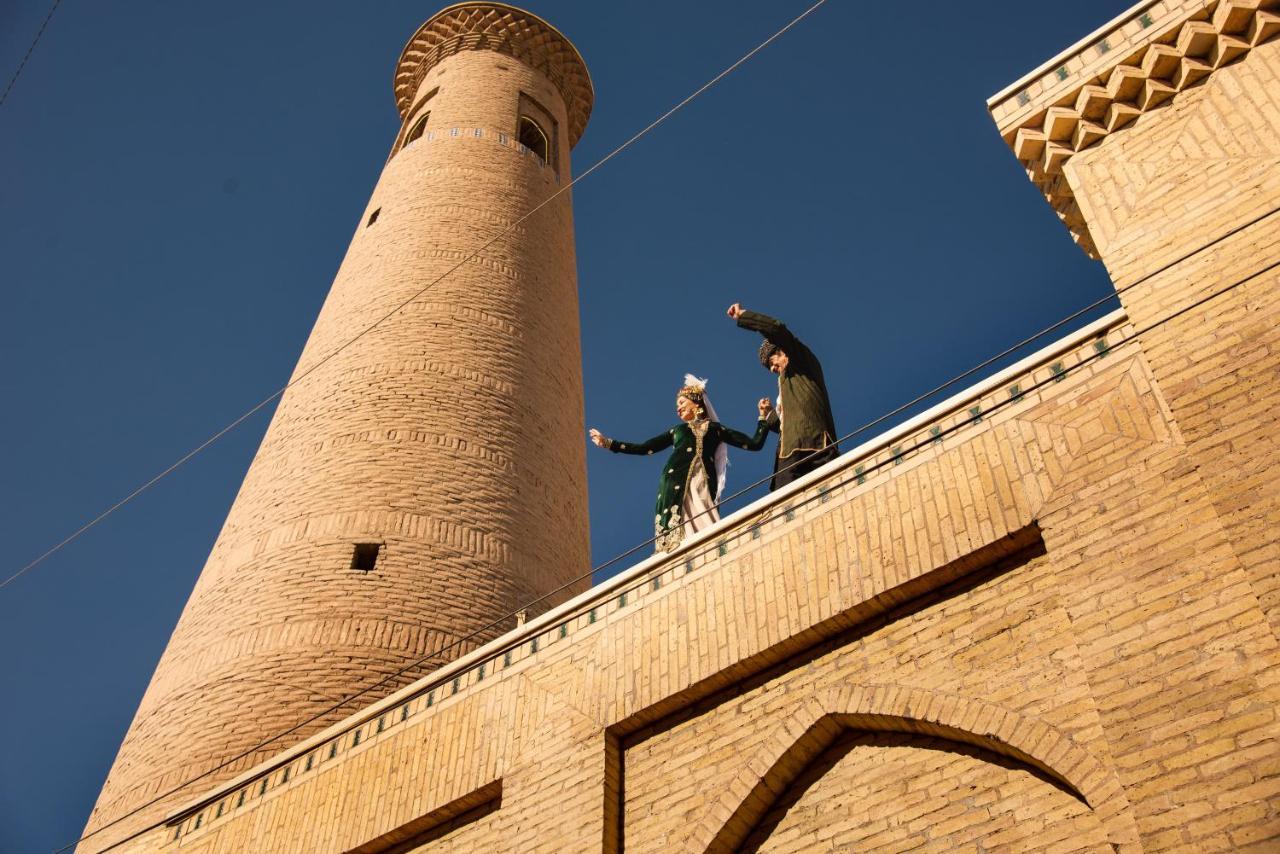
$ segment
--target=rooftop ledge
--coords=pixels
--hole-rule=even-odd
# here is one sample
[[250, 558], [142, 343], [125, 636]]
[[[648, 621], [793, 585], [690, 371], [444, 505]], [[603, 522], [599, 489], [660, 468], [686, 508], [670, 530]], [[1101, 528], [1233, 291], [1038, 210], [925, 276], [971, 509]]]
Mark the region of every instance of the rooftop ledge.
[[1280, 32], [1280, 0], [1144, 0], [990, 98], [986, 103], [1000, 133], [1082, 249], [1093, 258], [1100, 257], [1061, 168], [1073, 154], [1098, 143], [1147, 112], [1159, 108], [1224, 65], [1232, 63]]
[[999, 408], [1018, 402], [1133, 338], [1123, 332], [1128, 317], [1120, 308], [862, 444], [783, 489], [765, 495], [682, 543], [674, 553], [653, 555], [549, 611], [299, 743], [169, 813], [164, 822], [171, 827], [185, 821], [198, 825], [198, 814], [253, 782], [263, 796], [278, 769], [276, 784], [288, 781], [290, 765], [323, 745], [333, 745], [321, 761], [338, 754], [339, 747], [356, 746], [435, 703], [437, 691], [441, 702], [523, 661], [571, 634], [569, 629], [597, 623], [596, 613], [614, 602], [625, 609], [628, 593], [636, 593], [632, 605], [638, 607], [645, 591], [656, 590], [692, 571], [696, 560], [705, 566], [707, 555], [724, 556], [734, 539], [753, 538], [766, 523], [786, 524], [801, 506], [823, 501], [834, 480], [850, 475], [860, 484], [915, 451], [929, 448]]

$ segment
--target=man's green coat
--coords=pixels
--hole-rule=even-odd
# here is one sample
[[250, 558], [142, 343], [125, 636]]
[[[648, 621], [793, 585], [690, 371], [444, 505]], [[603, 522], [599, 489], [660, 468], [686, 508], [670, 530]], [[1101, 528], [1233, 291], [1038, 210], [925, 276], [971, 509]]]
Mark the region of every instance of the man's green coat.
[[771, 423], [771, 428], [780, 431], [778, 458], [780, 464], [795, 453], [821, 450], [835, 443], [837, 437], [831, 406], [820, 363], [816, 357], [784, 324], [773, 318], [753, 311], [743, 310], [736, 321], [738, 326], [758, 332], [788, 356], [788, 366], [779, 378], [780, 423]]

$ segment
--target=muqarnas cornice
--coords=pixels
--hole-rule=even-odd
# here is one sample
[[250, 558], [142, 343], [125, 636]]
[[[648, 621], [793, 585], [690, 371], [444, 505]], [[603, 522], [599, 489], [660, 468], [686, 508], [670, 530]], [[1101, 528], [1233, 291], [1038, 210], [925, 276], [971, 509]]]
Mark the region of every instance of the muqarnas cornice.
[[988, 100], [988, 108], [1003, 138], [1081, 248], [1093, 259], [1100, 255], [1062, 167], [1073, 154], [1097, 144], [1145, 113], [1165, 105], [1183, 91], [1280, 33], [1280, 0], [1154, 0], [1137, 5]]
[[594, 90], [584, 60], [571, 42], [554, 27], [534, 14], [505, 4], [485, 2], [463, 2], [446, 8], [424, 23], [407, 43], [397, 63], [394, 79], [394, 94], [402, 120], [407, 119], [422, 81], [430, 70], [445, 58], [466, 50], [490, 50], [507, 55], [541, 72], [558, 88], [566, 106], [570, 146], [576, 145], [585, 130], [593, 106]]

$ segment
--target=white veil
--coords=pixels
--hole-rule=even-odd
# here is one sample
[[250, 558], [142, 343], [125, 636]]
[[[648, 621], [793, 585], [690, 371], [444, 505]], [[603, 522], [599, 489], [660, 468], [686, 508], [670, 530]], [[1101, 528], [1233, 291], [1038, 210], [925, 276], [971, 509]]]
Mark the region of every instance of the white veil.
[[[723, 499], [727, 476], [728, 457], [726, 444], [721, 442], [717, 448], [714, 459], [716, 471], [717, 485], [717, 500]], [[707, 380], [698, 378], [692, 374], [685, 374], [684, 386], [700, 390], [708, 420], [718, 422], [718, 417], [706, 391]]]

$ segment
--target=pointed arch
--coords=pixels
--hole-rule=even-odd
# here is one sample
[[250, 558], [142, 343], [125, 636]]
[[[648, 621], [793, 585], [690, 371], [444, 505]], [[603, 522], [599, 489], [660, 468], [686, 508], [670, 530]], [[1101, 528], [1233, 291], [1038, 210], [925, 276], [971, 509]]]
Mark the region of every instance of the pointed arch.
[[735, 851], [802, 771], [846, 731], [905, 733], [926, 736], [976, 747], [1010, 759], [1046, 777], [1091, 808], [1113, 836], [1116, 829], [1109, 821], [1128, 805], [1117, 780], [1093, 756], [1058, 729], [1000, 706], [943, 692], [892, 685], [851, 686], [812, 699], [781, 722], [777, 732], [743, 766], [695, 830], [690, 848], [712, 852]]

